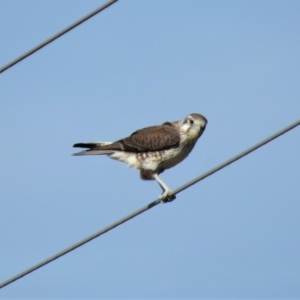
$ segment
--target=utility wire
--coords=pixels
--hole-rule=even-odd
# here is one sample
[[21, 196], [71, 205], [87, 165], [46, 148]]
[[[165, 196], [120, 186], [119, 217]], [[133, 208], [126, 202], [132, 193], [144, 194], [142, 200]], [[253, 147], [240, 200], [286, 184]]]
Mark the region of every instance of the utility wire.
[[299, 125], [300, 125], [300, 119], [295, 122], [277, 132], [261, 141], [258, 143], [247, 149], [233, 157], [201, 175], [186, 183], [173, 191], [174, 195], [184, 190], [198, 182], [202, 180], [216, 172], [227, 166], [245, 156], [259, 148], [264, 145], [284, 134]]
[[19, 62], [32, 54], [61, 36], [74, 28], [87, 20], [103, 10], [118, 1], [116, 0], [109, 0], [109, 1], [99, 7], [68, 26], [55, 34], [44, 41], [23, 54], [0, 68], [0, 73], [1, 73], [8, 69]]
[[[0, 284], [0, 289], [7, 285], [13, 282], [43, 266], [68, 253], [90, 241], [103, 234], [120, 225], [142, 213], [152, 208], [162, 201], [158, 199], [141, 208], [124, 217], [104, 228], [100, 230], [80, 241], [57, 253], [50, 257], [31, 267], [16, 275], [1, 283]], [[245, 156], [287, 132], [300, 124], [300, 118], [299, 120], [286, 127], [251, 147], [247, 149], [226, 161], [208, 171], [183, 185], [173, 191], [173, 195], [177, 194], [185, 189], [211, 175], [232, 163]]]

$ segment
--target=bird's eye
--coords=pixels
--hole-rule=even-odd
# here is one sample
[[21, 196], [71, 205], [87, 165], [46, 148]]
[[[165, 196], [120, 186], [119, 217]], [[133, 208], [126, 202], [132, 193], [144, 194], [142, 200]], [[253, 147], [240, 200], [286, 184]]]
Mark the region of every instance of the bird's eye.
[[188, 119], [188, 123], [189, 125], [193, 125], [194, 123], [195, 122], [191, 119]]

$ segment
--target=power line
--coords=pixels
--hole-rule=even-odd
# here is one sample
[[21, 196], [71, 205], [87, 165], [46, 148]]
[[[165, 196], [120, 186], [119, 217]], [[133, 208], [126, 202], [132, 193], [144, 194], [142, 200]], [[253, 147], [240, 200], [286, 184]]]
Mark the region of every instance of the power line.
[[1, 73], [8, 69], [19, 62], [32, 54], [61, 36], [74, 28], [87, 20], [103, 10], [118, 1], [116, 0], [109, 0], [109, 1], [99, 7], [76, 21], [47, 39], [34, 47], [20, 56], [0, 68], [0, 73]]
[[[124, 217], [104, 228], [100, 230], [80, 241], [57, 253], [50, 257], [31, 267], [16, 275], [1, 283], [0, 284], [0, 289], [7, 285], [13, 282], [43, 266], [68, 253], [90, 241], [103, 234], [120, 225], [142, 213], [152, 208], [162, 201], [158, 199], [141, 208]], [[280, 136], [299, 125], [300, 125], [300, 118], [299, 120], [284, 128], [258, 143], [240, 153], [226, 161], [190, 181], [178, 188], [173, 191], [173, 195], [177, 194], [185, 189], [209, 176], [250, 153]]]
[[285, 134], [285, 133], [299, 125], [300, 125], [300, 118], [299, 120], [295, 122], [275, 133], [249, 148], [240, 153], [226, 161], [217, 166], [210, 170], [197, 177], [183, 185], [173, 191], [174, 195], [182, 191], [200, 181], [234, 162], [254, 151], [264, 145], [275, 139], [281, 135]]

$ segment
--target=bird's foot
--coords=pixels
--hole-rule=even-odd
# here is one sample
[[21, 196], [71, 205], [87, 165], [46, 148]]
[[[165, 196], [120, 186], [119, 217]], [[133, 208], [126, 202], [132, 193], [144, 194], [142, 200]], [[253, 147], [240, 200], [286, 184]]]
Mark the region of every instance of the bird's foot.
[[158, 197], [162, 200], [160, 201], [164, 203], [170, 202], [176, 199], [176, 196], [174, 195], [172, 195], [172, 191], [170, 190], [166, 190]]

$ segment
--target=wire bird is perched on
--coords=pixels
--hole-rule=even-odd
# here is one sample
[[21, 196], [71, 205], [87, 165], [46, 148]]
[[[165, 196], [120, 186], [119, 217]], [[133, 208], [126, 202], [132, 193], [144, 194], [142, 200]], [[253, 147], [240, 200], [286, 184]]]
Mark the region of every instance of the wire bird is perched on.
[[135, 169], [139, 169], [141, 178], [145, 180], [156, 180], [164, 192], [159, 196], [163, 202], [171, 201], [176, 198], [166, 184], [162, 181], [158, 175], [166, 169], [170, 168], [179, 163], [187, 157], [193, 148], [199, 138], [205, 129], [208, 120], [203, 116], [196, 113], [192, 113], [182, 120], [171, 122], [166, 122], [161, 125], [147, 127], [136, 131], [128, 137], [119, 140], [115, 142], [101, 142], [79, 143], [73, 145], [73, 147], [84, 148], [90, 149], [80, 152], [72, 154], [76, 156], [83, 155], [107, 155], [111, 158], [124, 162]]

